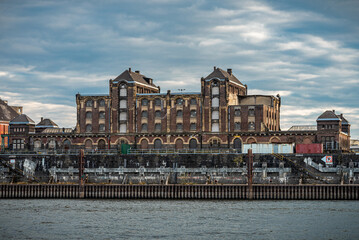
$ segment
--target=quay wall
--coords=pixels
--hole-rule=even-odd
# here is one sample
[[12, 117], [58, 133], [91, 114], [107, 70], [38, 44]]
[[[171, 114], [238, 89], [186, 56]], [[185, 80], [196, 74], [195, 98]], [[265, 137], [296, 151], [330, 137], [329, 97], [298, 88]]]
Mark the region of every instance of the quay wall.
[[159, 185], [107, 185], [103, 184], [99, 185], [51, 184], [2, 184], [0, 187], [0, 199], [33, 198], [42, 198], [49, 199], [53, 198], [64, 199], [77, 199], [81, 198], [88, 199], [219, 199], [224, 200], [228, 199], [249, 200], [359, 200], [359, 185], [260, 185]]

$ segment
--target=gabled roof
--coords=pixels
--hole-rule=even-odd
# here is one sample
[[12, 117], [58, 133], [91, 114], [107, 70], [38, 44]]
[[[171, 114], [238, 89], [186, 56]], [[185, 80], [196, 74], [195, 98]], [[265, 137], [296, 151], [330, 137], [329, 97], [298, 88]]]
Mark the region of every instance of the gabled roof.
[[10, 106], [7, 103], [0, 99], [0, 121], [9, 121], [9, 122], [18, 116], [20, 115]]
[[328, 110], [326, 111], [317, 118], [317, 122], [318, 120], [327, 121], [332, 121], [330, 120], [340, 121], [340, 118], [336, 115], [334, 111]]
[[130, 70], [125, 70], [124, 72], [119, 75], [119, 76], [114, 79], [115, 81], [118, 80], [124, 79], [128, 81], [133, 81], [144, 84], [149, 85], [155, 87], [157, 86], [152, 83], [151, 85], [149, 80], [152, 78], [147, 78], [147, 77], [143, 75], [138, 72], [134, 72]]
[[348, 125], [349, 124], [348, 120], [344, 118], [342, 114], [341, 115], [337, 115], [342, 121], [342, 125]]
[[58, 125], [55, 123], [50, 119], [42, 119], [36, 126], [36, 128], [58, 128]]
[[35, 125], [35, 122], [25, 114], [22, 114], [18, 116], [11, 121], [10, 124], [31, 124]]
[[208, 80], [214, 78], [224, 79], [227, 78], [231, 81], [238, 83], [242, 85], [244, 85], [231, 73], [231, 69], [230, 72], [230, 73], [226, 71], [219, 68], [214, 67], [214, 68], [213, 72], [206, 77], [205, 80]]

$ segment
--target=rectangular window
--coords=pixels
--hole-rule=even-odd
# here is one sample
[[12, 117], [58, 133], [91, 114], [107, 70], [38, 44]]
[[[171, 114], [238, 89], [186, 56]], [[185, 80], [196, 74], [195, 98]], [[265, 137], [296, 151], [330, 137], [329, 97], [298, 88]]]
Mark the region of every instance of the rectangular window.
[[240, 122], [236, 122], [234, 125], [234, 129], [238, 131], [239, 130], [241, 130], [241, 123]]
[[195, 131], [196, 129], [196, 123], [191, 123], [190, 125], [190, 129], [191, 131]]
[[248, 114], [250, 116], [255, 116], [255, 114], [254, 107], [249, 107]]

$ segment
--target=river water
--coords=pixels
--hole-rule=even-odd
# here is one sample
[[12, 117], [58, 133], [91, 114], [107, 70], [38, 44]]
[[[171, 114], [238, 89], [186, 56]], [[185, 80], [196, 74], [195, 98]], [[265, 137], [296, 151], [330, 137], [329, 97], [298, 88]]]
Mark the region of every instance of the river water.
[[133, 200], [39, 200], [0, 200], [0, 239], [359, 239], [359, 201], [217, 201]]

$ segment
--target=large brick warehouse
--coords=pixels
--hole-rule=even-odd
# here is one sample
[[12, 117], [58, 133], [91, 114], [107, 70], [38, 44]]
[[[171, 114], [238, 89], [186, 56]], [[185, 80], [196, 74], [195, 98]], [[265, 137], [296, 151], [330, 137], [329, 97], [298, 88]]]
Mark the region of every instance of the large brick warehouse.
[[[77, 121], [75, 130], [60, 128], [49, 119], [44, 119], [37, 125], [32, 121], [20, 121], [22, 129], [33, 129], [28, 132], [14, 132], [19, 126], [16, 121], [10, 122], [10, 129], [12, 145], [22, 139], [25, 147], [29, 149], [55, 148], [59, 149], [76, 148], [97, 149], [118, 148], [124, 142], [137, 149], [194, 149], [217, 148], [231, 148], [240, 152], [244, 143], [323, 143], [325, 148], [336, 149], [345, 151], [349, 150], [350, 134], [350, 126], [348, 122], [342, 115], [338, 115], [333, 111], [327, 111], [317, 118], [317, 126], [313, 128], [293, 128], [287, 131], [280, 131], [280, 117], [281, 97], [265, 95], [247, 95], [247, 86], [238, 80], [230, 69], [225, 70], [215, 67], [207, 77], [200, 79], [201, 92], [160, 92], [160, 87], [155, 85], [153, 79], [143, 75], [138, 71], [127, 70], [114, 79], [109, 80], [109, 94], [99, 95], [76, 94], [77, 112]], [[25, 127], [31, 125], [35, 127]]]

